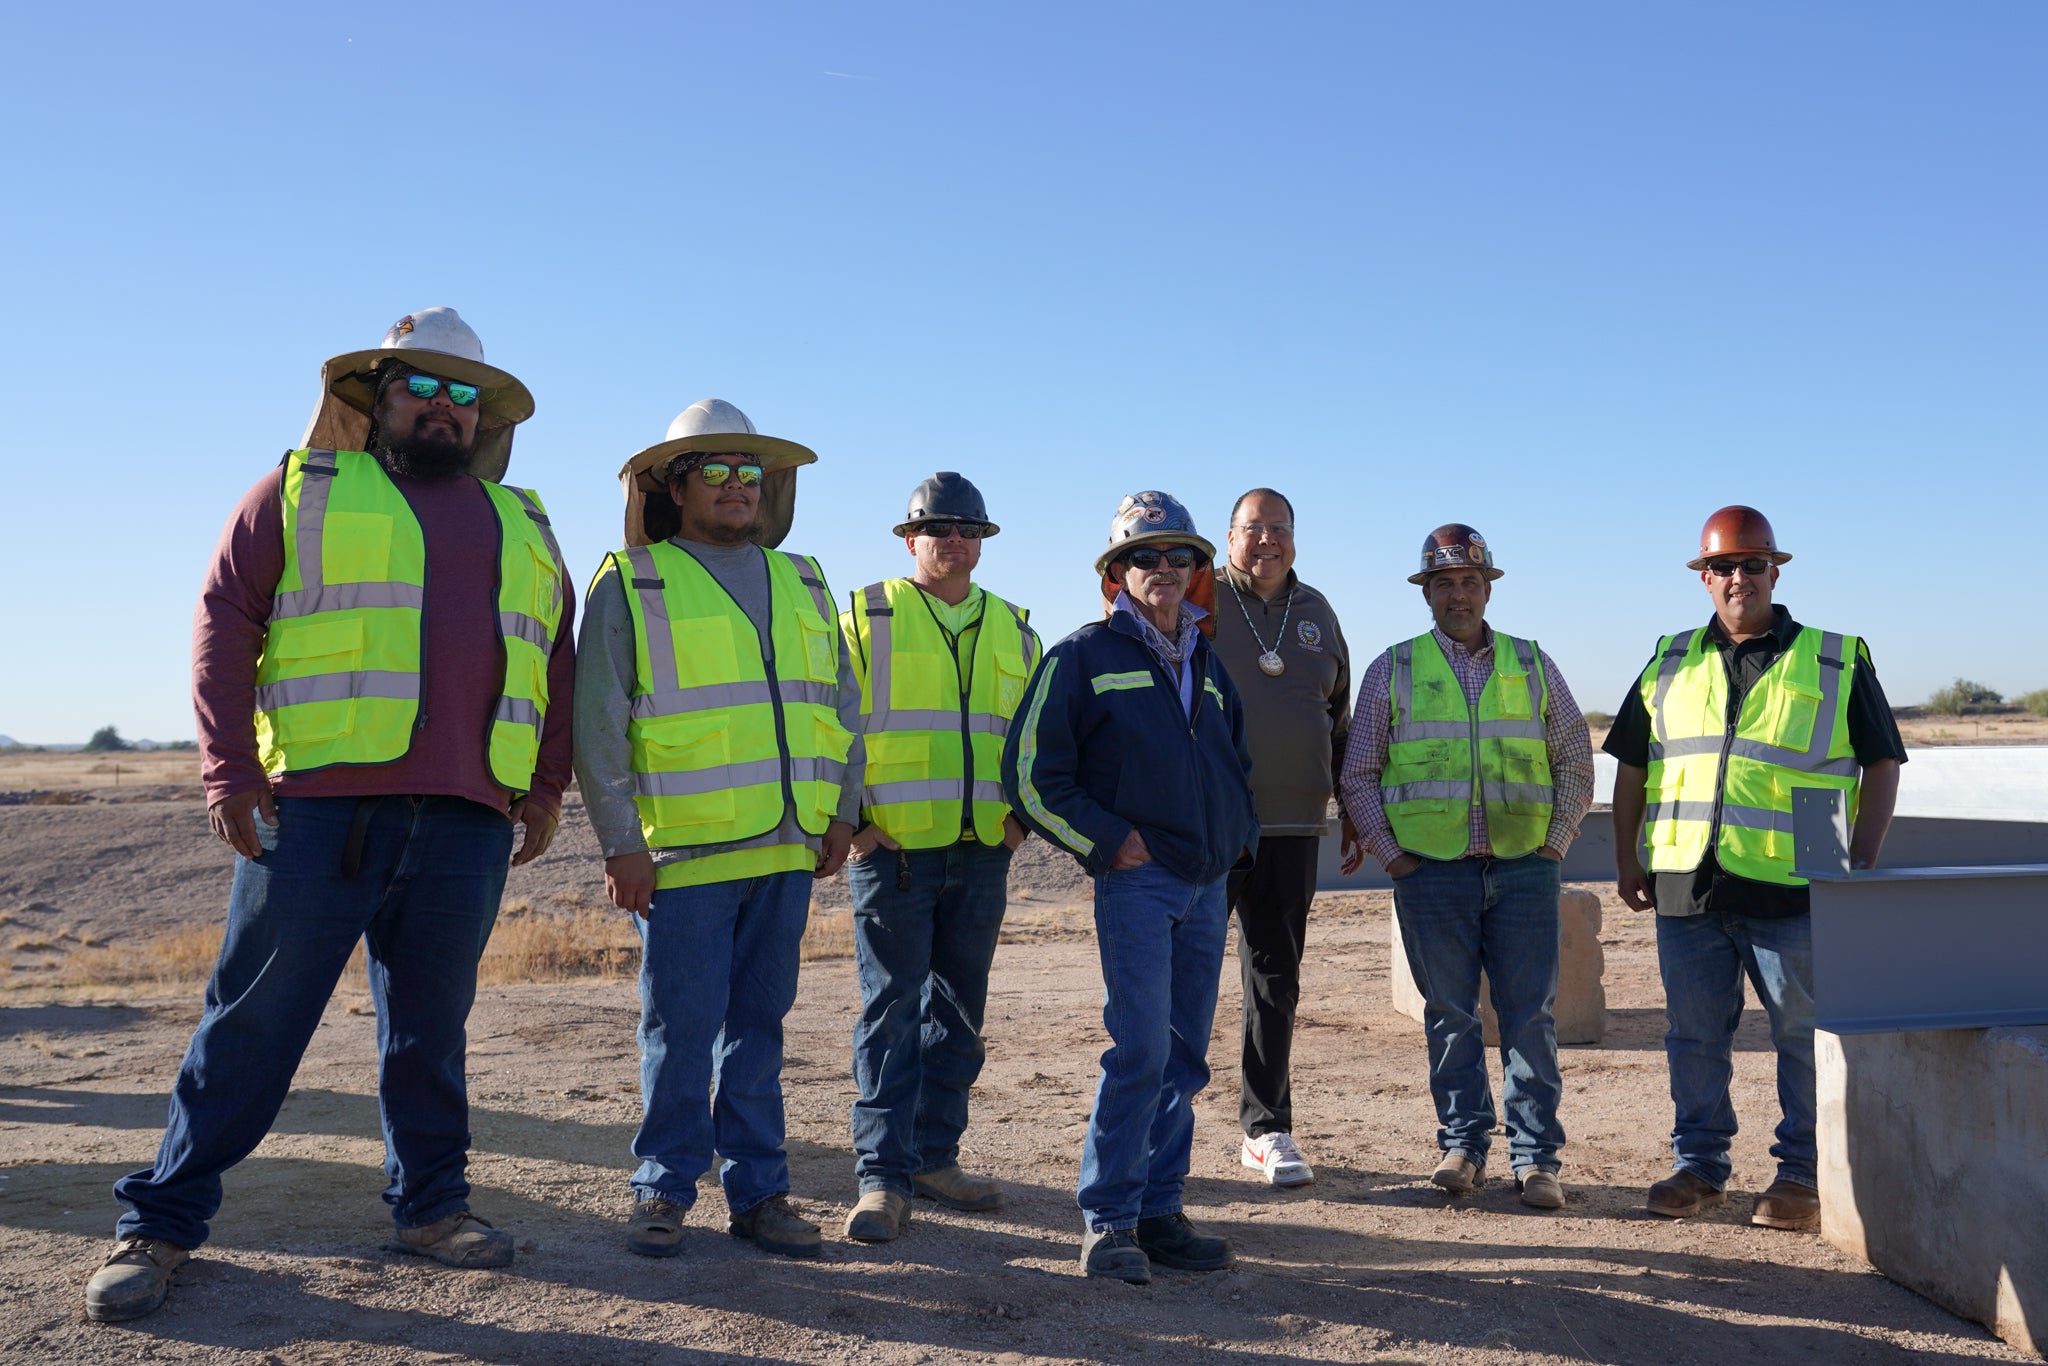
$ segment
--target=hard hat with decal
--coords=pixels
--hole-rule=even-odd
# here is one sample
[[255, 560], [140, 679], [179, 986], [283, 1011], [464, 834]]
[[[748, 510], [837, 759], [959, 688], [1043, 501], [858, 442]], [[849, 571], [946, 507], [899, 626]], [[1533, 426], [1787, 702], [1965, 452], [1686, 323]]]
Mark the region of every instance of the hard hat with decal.
[[1215, 547], [1197, 533], [1193, 519], [1184, 506], [1170, 494], [1152, 489], [1126, 496], [1120, 503], [1110, 529], [1108, 546], [1095, 562], [1096, 573], [1105, 575], [1110, 564], [1125, 552], [1146, 544], [1173, 544], [1193, 547], [1209, 560], [1214, 561]]
[[1763, 513], [1746, 505], [1730, 505], [1717, 510], [1707, 519], [1701, 531], [1699, 556], [1686, 564], [1689, 569], [1703, 570], [1711, 559], [1750, 556], [1765, 556], [1776, 566], [1788, 562], [1793, 556], [1778, 549], [1771, 525]]
[[984, 537], [996, 535], [1000, 528], [987, 518], [984, 499], [974, 484], [956, 472], [940, 471], [922, 481], [912, 493], [908, 502], [905, 520], [894, 527], [893, 535], [902, 536], [914, 535], [923, 522], [937, 520], [980, 523]]
[[769, 549], [779, 545], [793, 522], [796, 469], [817, 460], [816, 453], [798, 443], [760, 434], [745, 413], [723, 399], [707, 398], [691, 405], [671, 421], [664, 440], [637, 451], [619, 471], [626, 498], [625, 531], [627, 546], [645, 545], [671, 537], [680, 523], [667, 487], [670, 467], [678, 457], [699, 453], [726, 453], [752, 456], [764, 470], [757, 520], [749, 538]]
[[1495, 566], [1493, 555], [1484, 537], [1468, 524], [1450, 523], [1438, 527], [1425, 539], [1421, 551], [1419, 571], [1407, 577], [1410, 584], [1425, 584], [1429, 574], [1443, 570], [1466, 568], [1478, 569], [1488, 581], [1498, 579], [1504, 572]]

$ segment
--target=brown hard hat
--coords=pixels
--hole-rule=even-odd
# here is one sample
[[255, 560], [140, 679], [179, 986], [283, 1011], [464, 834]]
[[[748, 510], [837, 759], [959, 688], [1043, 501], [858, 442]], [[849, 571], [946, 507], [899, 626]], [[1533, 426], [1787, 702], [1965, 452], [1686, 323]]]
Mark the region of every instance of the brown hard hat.
[[1477, 568], [1488, 581], [1500, 578], [1505, 572], [1495, 567], [1493, 555], [1484, 537], [1468, 524], [1450, 523], [1438, 527], [1426, 538], [1421, 550], [1420, 571], [1408, 577], [1411, 584], [1423, 584], [1431, 572], [1461, 568]]
[[1745, 555], [1762, 555], [1768, 557], [1774, 566], [1788, 562], [1793, 556], [1778, 549], [1771, 525], [1762, 512], [1744, 505], [1731, 505], [1719, 509], [1708, 518], [1701, 531], [1699, 557], [1688, 562], [1687, 567], [1694, 570], [1703, 570], [1711, 559]]

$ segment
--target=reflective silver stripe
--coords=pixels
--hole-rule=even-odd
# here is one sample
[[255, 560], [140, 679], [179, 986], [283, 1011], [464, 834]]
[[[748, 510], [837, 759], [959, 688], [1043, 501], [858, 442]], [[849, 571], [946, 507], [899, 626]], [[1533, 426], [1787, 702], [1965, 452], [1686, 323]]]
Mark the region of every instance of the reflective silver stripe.
[[555, 564], [558, 574], [555, 592], [555, 607], [559, 610], [561, 604], [562, 586], [567, 580], [567, 567], [549, 519], [539, 506], [537, 500], [526, 490], [512, 485], [500, 485], [516, 497], [524, 508], [528, 517], [536, 524]]
[[1791, 813], [1737, 805], [1724, 802], [1721, 813], [1721, 824], [1725, 827], [1779, 831], [1789, 835], [1793, 830], [1793, 819]]
[[999, 599], [1008, 608], [1017, 623], [1024, 646], [1024, 654], [1027, 662], [1033, 660], [1039, 652], [1039, 643], [1037, 635], [1020, 609], [1004, 600]]
[[409, 673], [367, 670], [313, 675], [259, 685], [256, 690], [256, 708], [266, 712], [288, 706], [355, 699], [417, 700], [419, 696], [419, 676]]
[[1413, 718], [1413, 685], [1412, 672], [1413, 640], [1401, 642], [1392, 648], [1393, 662], [1392, 692], [1396, 718]]
[[1497, 782], [1481, 782], [1482, 798], [1489, 801], [1527, 803], [1550, 805], [1554, 803], [1554, 790], [1549, 784]]
[[301, 482], [295, 540], [302, 589], [318, 589], [324, 582], [323, 536], [325, 515], [338, 466], [336, 451], [331, 450], [308, 450], [301, 468]]
[[502, 637], [522, 639], [544, 652], [550, 650], [551, 636], [546, 624], [531, 616], [513, 611], [500, 611], [499, 616], [499, 627]]
[[868, 731], [885, 731], [895, 728], [891, 720], [892, 646], [893, 609], [888, 605], [885, 583], [877, 582], [863, 589], [868, 625], [871, 706], [867, 726]]
[[701, 846], [669, 846], [662, 849], [662, 866], [725, 854], [779, 846], [791, 842], [784, 839], [779, 824], [776, 829], [761, 835], [733, 841]]
[[[778, 784], [781, 780], [784, 762], [780, 757], [678, 772], [674, 771], [635, 775], [636, 794], [648, 797], [685, 797], [755, 786]], [[794, 757], [788, 760], [791, 782], [817, 781], [837, 785], [844, 779], [844, 763], [823, 758]]]
[[1800, 760], [1788, 765], [1810, 772], [1819, 772], [1833, 743], [1842, 679], [1848, 668], [1843, 658], [1845, 638], [1841, 633], [1823, 632], [1819, 662], [1822, 693], [1813, 731], [1806, 751]]
[[[957, 779], [908, 780], [871, 785], [864, 789], [863, 805], [873, 806], [920, 801], [952, 801], [960, 798], [964, 780]], [[1006, 798], [1000, 782], [976, 780], [972, 788], [974, 802], [1006, 803]]]
[[778, 694], [783, 702], [789, 704], [804, 703], [836, 709], [838, 702], [837, 684], [803, 680], [778, 680]]
[[642, 719], [683, 714], [726, 707], [771, 703], [778, 695], [784, 703], [807, 703], [823, 706], [837, 706], [837, 691], [834, 685], [806, 680], [780, 680], [773, 690], [765, 679], [721, 684], [709, 684], [640, 695], [631, 699], [632, 716]]
[[[655, 696], [675, 693], [679, 687], [672, 632], [663, 591], [664, 585], [650, 547], [628, 547], [624, 552], [633, 573], [625, 585], [628, 591], [636, 593], [641, 604], [650, 668], [649, 693]], [[638, 701], [636, 697], [635, 712], [639, 714]]]
[[531, 699], [501, 696], [497, 704], [494, 721], [529, 726], [538, 729], [541, 722], [541, 713], [538, 704]]
[[1541, 741], [1547, 740], [1546, 727], [1541, 719], [1527, 720], [1503, 720], [1480, 721], [1476, 723], [1477, 733], [1481, 739], [1523, 739]]
[[1668, 741], [1652, 739], [1648, 750], [1652, 761], [1666, 760], [1704, 753], [1719, 753], [1723, 737], [1716, 735], [1688, 737]]
[[1471, 732], [1470, 724], [1455, 722], [1409, 722], [1390, 727], [1390, 743], [1396, 743], [1427, 740], [1467, 740]]
[[[959, 713], [945, 710], [905, 709], [888, 712], [882, 724], [875, 724], [872, 718], [864, 730], [867, 734], [933, 730], [955, 733], [959, 732], [961, 719]], [[967, 730], [971, 732], [1006, 737], [1010, 724], [1005, 718], [980, 714], [970, 714], [967, 719]]]
[[1383, 804], [1391, 805], [1420, 800], [1442, 800], [1469, 802], [1471, 795], [1471, 785], [1468, 781], [1427, 780], [1389, 786], [1381, 789]]
[[[1523, 666], [1529, 701], [1531, 721], [1519, 723], [1501, 721], [1480, 723], [1480, 736], [1494, 735], [1504, 738], [1523, 738], [1548, 739], [1542, 721], [1547, 711], [1546, 698], [1547, 685], [1541, 675], [1534, 642], [1510, 637], [1518, 659]], [[1489, 727], [1504, 727], [1519, 724], [1523, 729], [1516, 731], [1501, 729], [1489, 730]]]
[[377, 608], [400, 608], [423, 609], [423, 588], [418, 585], [390, 582], [370, 582], [318, 585], [276, 594], [270, 619], [274, 621], [295, 618], [330, 611]]
[[790, 552], [782, 552], [795, 568], [802, 583], [810, 589], [812, 598], [821, 618], [829, 625], [836, 621], [836, 616], [831, 609], [831, 603], [820, 571], [814, 569], [809, 558]]
[[[1730, 754], [1759, 762], [1819, 775], [1854, 777], [1860, 771], [1860, 764], [1852, 755], [1833, 760], [1823, 759], [1825, 747], [1803, 751], [1771, 745], [1761, 741], [1739, 738], [1730, 743]], [[1719, 746], [1716, 740], [1710, 748]]]
[[1657, 674], [1650, 706], [1653, 722], [1653, 740], [1661, 741], [1668, 738], [1668, 730], [1665, 719], [1664, 703], [1669, 690], [1689, 650], [1695, 631], [1689, 630], [1672, 637], [1670, 643], [1659, 657]]
[[1697, 801], [1652, 802], [1646, 809], [1645, 818], [1646, 827], [1662, 820], [1685, 822], [1708, 823], [1713, 819], [1714, 806], [1713, 802]]

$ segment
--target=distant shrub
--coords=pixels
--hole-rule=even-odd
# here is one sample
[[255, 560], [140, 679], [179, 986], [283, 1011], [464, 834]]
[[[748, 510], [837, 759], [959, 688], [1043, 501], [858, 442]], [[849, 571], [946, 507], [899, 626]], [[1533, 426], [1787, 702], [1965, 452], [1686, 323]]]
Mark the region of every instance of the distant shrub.
[[1614, 718], [1611, 714], [1599, 711], [1584, 712], [1584, 718], [1591, 730], [1602, 730], [1611, 728]]
[[133, 747], [120, 736], [116, 727], [108, 724], [96, 730], [83, 747], [84, 751], [93, 753], [127, 751]]
[[2048, 717], [2048, 689], [2039, 689], [2023, 695], [2015, 700], [2027, 711], [2037, 716]]
[[1944, 715], [1961, 716], [1976, 708], [1998, 704], [2003, 701], [2002, 694], [1980, 683], [1958, 677], [1951, 684], [1936, 691], [1926, 703], [1929, 710]]

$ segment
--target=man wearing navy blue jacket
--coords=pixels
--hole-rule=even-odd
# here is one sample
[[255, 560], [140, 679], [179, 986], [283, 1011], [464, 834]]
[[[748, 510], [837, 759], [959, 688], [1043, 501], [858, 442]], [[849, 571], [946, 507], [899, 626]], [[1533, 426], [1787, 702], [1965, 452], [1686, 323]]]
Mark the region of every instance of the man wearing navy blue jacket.
[[1168, 494], [1148, 490], [1123, 499], [1096, 569], [1115, 598], [1107, 620], [1083, 627], [1046, 652], [1003, 749], [1003, 779], [1012, 809], [1042, 837], [1073, 854], [1095, 879], [1095, 918], [1106, 992], [1104, 1023], [1111, 1037], [1084, 1146], [1078, 1195], [1085, 1222], [1081, 1259], [1087, 1274], [1144, 1283], [1153, 1264], [1195, 1271], [1219, 1270], [1233, 1260], [1227, 1240], [1197, 1232], [1181, 1210], [1193, 1132], [1192, 1099], [1210, 1079], [1206, 1061], [1227, 927], [1226, 874], [1255, 850], [1258, 835], [1240, 698], [1198, 627], [1203, 610], [1185, 601], [1190, 581], [1215, 555], [1181, 504]]

